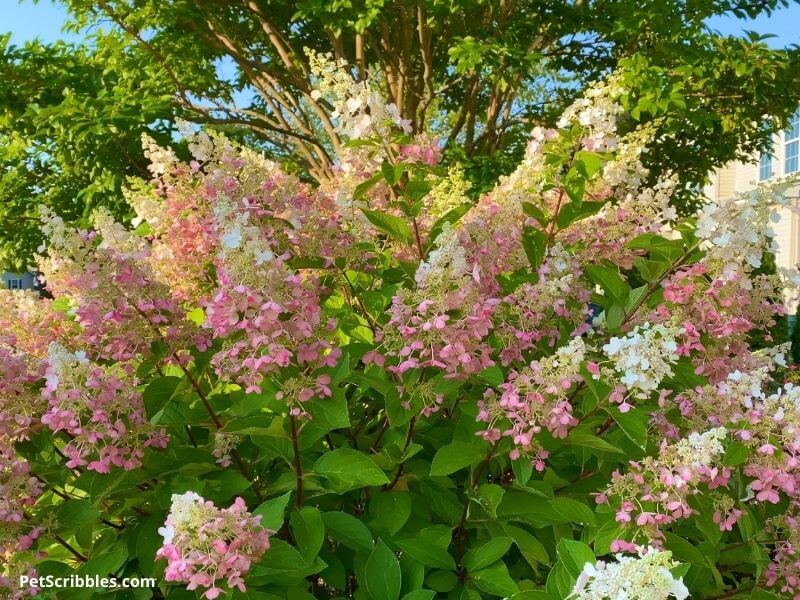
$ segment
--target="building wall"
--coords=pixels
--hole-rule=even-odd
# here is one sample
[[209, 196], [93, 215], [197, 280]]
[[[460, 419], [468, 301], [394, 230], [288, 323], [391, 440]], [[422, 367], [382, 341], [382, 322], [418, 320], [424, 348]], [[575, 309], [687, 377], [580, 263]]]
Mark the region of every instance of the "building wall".
[[[4, 272], [0, 274], [0, 287], [7, 289], [34, 289], [36, 286], [36, 279], [34, 275], [28, 272], [22, 273], [16, 273]], [[16, 284], [21, 281], [21, 286], [17, 288]]]

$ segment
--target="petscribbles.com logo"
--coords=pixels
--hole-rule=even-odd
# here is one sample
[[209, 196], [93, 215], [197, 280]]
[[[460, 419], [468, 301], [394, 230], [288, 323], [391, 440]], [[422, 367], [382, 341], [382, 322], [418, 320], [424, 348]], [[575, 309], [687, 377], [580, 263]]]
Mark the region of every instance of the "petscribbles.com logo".
[[59, 576], [50, 575], [38, 576], [20, 575], [19, 580], [19, 585], [21, 589], [78, 588], [151, 588], [157, 586], [157, 580], [153, 578], [123, 578], [105, 577], [97, 575], [81, 575]]

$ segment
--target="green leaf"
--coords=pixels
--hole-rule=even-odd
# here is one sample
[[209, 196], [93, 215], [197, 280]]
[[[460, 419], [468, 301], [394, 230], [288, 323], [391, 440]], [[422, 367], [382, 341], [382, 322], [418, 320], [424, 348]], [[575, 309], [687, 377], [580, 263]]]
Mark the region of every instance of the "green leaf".
[[486, 449], [482, 445], [464, 442], [452, 442], [452, 443], [439, 449], [436, 453], [432, 462], [430, 476], [439, 476], [448, 475], [481, 460], [486, 453]]
[[148, 418], [153, 418], [158, 411], [162, 409], [173, 396], [175, 392], [182, 382], [182, 378], [171, 376], [160, 376], [151, 381], [145, 388], [142, 394], [142, 398]]
[[[473, 502], [480, 506], [493, 518], [497, 516], [497, 509], [505, 492], [504, 488], [496, 484], [488, 483], [480, 485], [477, 491], [477, 495], [473, 498]], [[525, 464], [525, 460], [521, 461], [516, 461], [511, 465]]]
[[626, 312], [622, 304], [618, 302], [614, 302], [607, 309], [605, 313], [605, 320], [608, 330], [615, 333], [620, 328], [626, 317]]
[[383, 179], [383, 174], [379, 172], [374, 174], [368, 179], [362, 182], [355, 187], [353, 194], [354, 199], [359, 199], [363, 197], [366, 193], [370, 189], [376, 184]]
[[671, 263], [667, 261], [660, 261], [650, 260], [640, 257], [635, 257], [633, 261], [634, 264], [641, 275], [643, 280], [647, 282], [658, 282], [664, 274], [671, 268]]
[[365, 571], [365, 583], [371, 599], [378, 600], [395, 600], [399, 598], [402, 578], [400, 564], [392, 551], [383, 541], [379, 540], [366, 562]]
[[528, 522], [537, 527], [562, 523], [575, 523], [581, 525], [594, 525], [596, 521], [594, 513], [589, 507], [582, 503], [567, 497], [546, 498], [522, 491], [509, 491], [504, 496], [498, 510], [498, 517], [513, 520], [519, 520]]
[[300, 552], [304, 559], [309, 563], [314, 560], [322, 547], [324, 540], [324, 525], [322, 520], [320, 511], [316, 508], [312, 507], [302, 507], [300, 511], [294, 512], [290, 515], [290, 522], [293, 534]]
[[70, 499], [65, 501], [58, 506], [56, 514], [59, 525], [62, 530], [76, 531], [100, 518], [101, 512], [87, 500], [77, 499]]
[[[431, 182], [423, 179], [415, 179], [408, 181], [405, 187], [405, 194], [415, 202], [422, 199], [430, 190], [432, 186]], [[431, 240], [436, 238], [430, 237]]]
[[385, 213], [362, 208], [362, 211], [370, 222], [379, 230], [390, 237], [411, 245], [413, 241], [412, 233], [407, 221], [403, 218]]
[[589, 432], [584, 429], [572, 429], [565, 442], [569, 445], [612, 453], [618, 453], [623, 454], [622, 450]]
[[464, 556], [463, 564], [469, 572], [487, 567], [501, 558], [506, 554], [512, 543], [511, 537], [495, 537], [479, 547], [469, 550]]
[[391, 185], [395, 185], [400, 179], [403, 173], [405, 167], [404, 163], [391, 164], [390, 162], [384, 161], [381, 165], [381, 171], [386, 181]]
[[297, 584], [306, 576], [321, 572], [327, 565], [319, 559], [307, 564], [295, 547], [276, 537], [270, 538], [270, 560], [263, 562], [251, 569], [249, 577], [254, 584], [258, 585], [258, 578], [264, 576], [267, 581], [289, 585]]
[[452, 209], [436, 221], [431, 228], [428, 238], [429, 242], [429, 246], [433, 244], [438, 236], [447, 222], [451, 224], [456, 222], [472, 208], [472, 204], [464, 203]]
[[642, 450], [646, 449], [647, 439], [647, 429], [649, 421], [649, 415], [642, 410], [637, 408], [633, 408], [624, 413], [615, 407], [609, 407], [607, 411], [627, 437]]
[[509, 574], [505, 564], [499, 562], [490, 567], [470, 573], [471, 580], [473, 581], [478, 589], [486, 593], [505, 597], [514, 596], [519, 590], [516, 584]]
[[379, 525], [386, 529], [390, 535], [396, 534], [408, 520], [411, 514], [411, 498], [409, 492], [399, 491], [384, 491], [373, 497], [370, 503], [369, 509], [373, 525]]
[[583, 200], [583, 197], [585, 193], [586, 179], [577, 175], [577, 170], [571, 171], [572, 176], [566, 178], [563, 185], [563, 189], [574, 204], [580, 206]]
[[586, 265], [584, 269], [587, 275], [591, 280], [599, 285], [610, 297], [624, 303], [630, 289], [619, 273], [615, 268], [599, 265]]
[[540, 208], [533, 204], [529, 202], [523, 202], [522, 205], [524, 214], [528, 216], [534, 217], [539, 223], [542, 227], [546, 226], [548, 221], [546, 216]]
[[445, 570], [454, 570], [456, 566], [455, 560], [448, 552], [448, 548], [451, 542], [451, 529], [441, 525], [436, 525], [419, 531], [414, 538], [396, 541], [397, 546], [404, 552], [424, 565]]
[[603, 163], [603, 159], [601, 155], [597, 153], [585, 150], [580, 150], [575, 155], [575, 166], [579, 173], [588, 179], [591, 179], [601, 168]]
[[448, 592], [455, 588], [458, 583], [458, 579], [455, 573], [448, 571], [435, 571], [426, 577], [425, 584], [436, 591], [442, 593]]
[[573, 578], [577, 578], [587, 563], [594, 564], [596, 561], [594, 554], [588, 546], [582, 542], [573, 540], [562, 539], [558, 544], [556, 550], [560, 560], [569, 573]]
[[631, 311], [636, 307], [640, 305], [639, 303], [644, 301], [642, 299], [650, 293], [649, 285], [643, 285], [631, 290], [627, 297], [625, 304], [625, 312], [627, 313]]
[[313, 469], [314, 473], [327, 479], [337, 491], [342, 492], [361, 487], [382, 485], [390, 482], [387, 476], [367, 454], [352, 449], [341, 448], [324, 453], [316, 462]]
[[413, 591], [403, 596], [402, 600], [432, 600], [435, 596], [435, 592], [431, 590], [424, 590], [419, 590]]
[[284, 513], [292, 493], [293, 492], [289, 491], [282, 495], [266, 501], [254, 510], [253, 515], [262, 515], [261, 525], [266, 528], [277, 532], [284, 525]]
[[502, 370], [498, 366], [494, 365], [483, 370], [478, 373], [477, 376], [478, 377], [490, 385], [496, 387], [501, 385], [506, 380]]
[[723, 460], [723, 465], [729, 467], [734, 467], [745, 462], [750, 457], [750, 451], [747, 446], [739, 442], [733, 441], [727, 446]]
[[127, 549], [122, 543], [111, 547], [101, 553], [97, 553], [92, 556], [89, 561], [81, 565], [76, 571], [77, 574], [84, 575], [91, 575], [105, 577], [112, 573], [116, 572], [125, 562], [128, 557]]
[[678, 561], [686, 563], [692, 563], [704, 566], [708, 564], [705, 556], [701, 550], [682, 537], [667, 531], [665, 534], [665, 547], [673, 553], [674, 558]]
[[324, 398], [314, 398], [304, 404], [310, 414], [315, 425], [329, 431], [336, 429], [344, 429], [350, 427], [347, 399], [343, 391], [338, 388], [332, 388], [333, 392], [332, 397]]
[[536, 566], [536, 563], [547, 564], [551, 561], [549, 555], [543, 544], [532, 534], [521, 528], [508, 524], [502, 524], [503, 530], [514, 542], [527, 562], [532, 566]]
[[343, 512], [324, 512], [321, 516], [326, 529], [331, 538], [345, 546], [354, 550], [361, 550], [372, 551], [373, 547], [373, 539], [369, 530], [363, 522], [354, 516]]
[[596, 555], [601, 555], [610, 553], [610, 549], [611, 543], [615, 540], [624, 538], [625, 531], [625, 527], [617, 523], [615, 519], [611, 518], [604, 523], [597, 531], [594, 537], [592, 545]]
[[556, 223], [561, 230], [576, 222], [598, 213], [604, 206], [605, 202], [587, 201], [580, 204], [570, 203], [563, 206], [556, 217]]
[[550, 505], [554, 511], [568, 522], [584, 525], [594, 525], [596, 521], [594, 513], [589, 507], [579, 501], [564, 497], [557, 497], [550, 500]]
[[271, 414], [265, 413], [234, 419], [226, 423], [222, 431], [227, 432], [236, 433], [240, 435], [249, 435], [253, 436], [260, 435], [272, 437], [285, 437], [289, 439], [283, 429], [283, 422], [280, 417], [276, 418]]
[[543, 261], [547, 247], [547, 236], [544, 231], [530, 227], [526, 227], [523, 233], [522, 241], [523, 247], [530, 264], [532, 270], [537, 270]]

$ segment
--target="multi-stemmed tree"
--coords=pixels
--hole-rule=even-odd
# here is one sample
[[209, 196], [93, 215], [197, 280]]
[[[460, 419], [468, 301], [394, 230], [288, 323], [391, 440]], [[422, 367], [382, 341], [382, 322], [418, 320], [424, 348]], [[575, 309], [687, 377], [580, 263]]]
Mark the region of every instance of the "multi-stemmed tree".
[[[325, 181], [334, 176], [336, 157], [343, 143], [329, 102], [313, 95], [314, 72], [306, 48], [346, 61], [352, 80], [370, 79], [375, 90], [396, 107], [399, 117], [408, 121], [413, 132], [429, 131], [437, 135], [447, 164], [462, 163], [475, 191], [487, 191], [521, 159], [528, 129], [536, 125], [548, 126], [588, 84], [623, 62], [639, 75], [638, 97], [621, 101], [659, 129], [644, 163], [670, 162], [681, 182], [680, 190], [701, 182], [711, 168], [764, 144], [769, 132], [762, 126], [765, 115], [781, 120], [793, 111], [798, 93], [798, 55], [796, 50], [771, 50], [758, 39], [725, 38], [707, 30], [705, 21], [716, 14], [754, 16], [787, 4], [786, 0], [680, 2], [676, 0], [502, 1], [399, 0], [387, 2], [300, 1], [64, 0], [88, 40], [79, 45], [4, 45], [0, 69], [4, 83], [0, 103], [3, 170], [0, 179], [1, 262], [23, 267], [40, 241], [35, 225], [35, 207], [45, 203], [67, 219], [83, 222], [94, 207], [106, 205], [119, 217], [131, 217], [117, 201], [125, 176], [140, 176], [145, 164], [137, 140], [143, 130], [165, 144], [177, 116], [222, 131], [268, 153], [306, 180]], [[691, 195], [680, 191], [679, 209], [692, 209]]]

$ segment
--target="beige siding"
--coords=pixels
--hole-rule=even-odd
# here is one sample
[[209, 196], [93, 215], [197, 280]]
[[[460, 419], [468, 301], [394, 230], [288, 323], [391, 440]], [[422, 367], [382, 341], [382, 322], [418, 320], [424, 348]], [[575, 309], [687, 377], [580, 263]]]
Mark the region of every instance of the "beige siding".
[[736, 186], [736, 179], [737, 169], [735, 163], [720, 170], [717, 185], [717, 195], [715, 199], [729, 197], [735, 194]]
[[797, 217], [794, 212], [785, 208], [783, 208], [778, 211], [781, 220], [777, 223], [773, 224], [773, 229], [776, 235], [775, 239], [778, 245], [778, 251], [776, 255], [776, 262], [778, 267], [793, 268], [797, 261], [797, 241], [796, 237], [797, 227]]
[[742, 191], [752, 189], [758, 183], [759, 169], [758, 157], [755, 157], [752, 163], [738, 163], [735, 170], [735, 187], [729, 195]]

